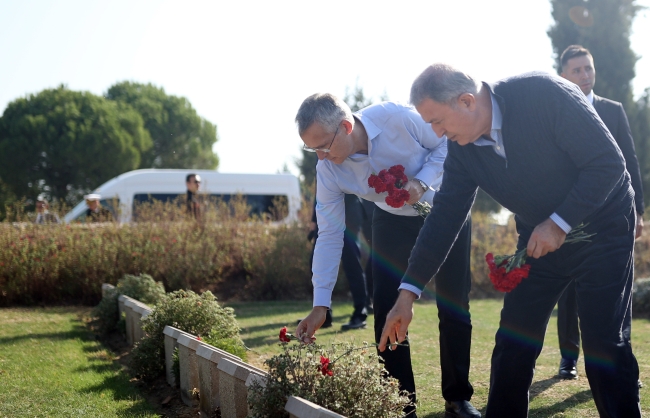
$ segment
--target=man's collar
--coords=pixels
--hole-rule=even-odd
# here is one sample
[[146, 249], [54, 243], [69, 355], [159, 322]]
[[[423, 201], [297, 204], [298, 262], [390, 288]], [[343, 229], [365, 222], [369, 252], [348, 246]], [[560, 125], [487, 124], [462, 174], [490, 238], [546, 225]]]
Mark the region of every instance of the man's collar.
[[588, 101], [593, 105], [594, 101], [594, 95], [593, 91], [594, 90], [590, 91], [590, 93], [586, 96]]
[[496, 99], [494, 94], [490, 91], [490, 95], [492, 106], [492, 120], [491, 131], [497, 130], [501, 130], [502, 126], [503, 117], [498, 103]]
[[382, 130], [373, 123], [368, 117], [364, 117], [363, 110], [353, 113], [353, 117], [357, 120], [354, 122], [361, 124], [365, 130], [368, 137], [368, 154], [370, 154], [372, 147], [372, 140], [378, 136], [382, 131]]
[[[490, 84], [482, 81], [482, 85], [487, 88], [490, 93], [492, 104], [492, 129], [501, 129], [503, 119], [503, 115], [506, 110], [505, 102], [502, 97], [495, 93], [495, 84]], [[495, 127], [495, 114], [497, 111], [499, 114], [499, 119], [498, 128]]]

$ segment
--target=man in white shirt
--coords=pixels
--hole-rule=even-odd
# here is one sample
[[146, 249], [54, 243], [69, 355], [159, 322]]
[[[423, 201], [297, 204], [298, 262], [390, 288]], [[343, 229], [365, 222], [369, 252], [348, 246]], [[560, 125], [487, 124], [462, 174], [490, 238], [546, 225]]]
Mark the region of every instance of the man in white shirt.
[[[431, 203], [436, 190], [442, 181], [442, 169], [446, 154], [446, 138], [437, 136], [413, 108], [390, 102], [372, 105], [353, 114], [345, 103], [331, 94], [314, 94], [303, 101], [296, 117], [299, 133], [304, 143], [304, 150], [318, 153], [316, 207], [319, 230], [313, 264], [314, 299], [312, 312], [297, 326], [296, 333], [305, 343], [311, 342], [315, 332], [323, 323], [337, 276], [345, 226], [344, 194], [353, 194], [376, 203], [372, 226], [375, 338], [379, 341], [387, 314], [397, 298], [401, 278], [408, 264], [408, 259], [424, 221], [410, 205], [418, 201]], [[471, 283], [469, 264], [471, 225], [469, 217], [444, 265], [436, 277], [436, 298], [439, 310], [442, 383], [447, 417], [480, 417], [480, 413], [469, 403], [474, 390], [468, 380], [471, 337], [471, 323], [469, 311], [469, 294]], [[403, 207], [393, 208], [385, 203], [386, 193], [377, 194], [368, 184], [369, 176], [398, 164], [404, 166], [404, 173], [409, 179], [403, 188], [409, 192], [409, 198]], [[400, 388], [412, 394], [411, 399], [415, 401], [415, 386], [408, 343], [381, 353], [387, 371], [400, 382]], [[413, 407], [404, 411], [412, 413]]]

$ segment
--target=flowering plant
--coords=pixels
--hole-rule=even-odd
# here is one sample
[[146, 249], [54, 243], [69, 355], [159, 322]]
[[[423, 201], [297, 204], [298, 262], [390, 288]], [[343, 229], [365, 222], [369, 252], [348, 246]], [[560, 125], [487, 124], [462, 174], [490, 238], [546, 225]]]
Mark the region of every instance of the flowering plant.
[[[375, 190], [376, 193], [380, 193], [387, 192], [388, 194], [384, 201], [390, 206], [396, 208], [401, 208], [408, 200], [410, 196], [409, 192], [402, 187], [408, 182], [408, 178], [404, 172], [404, 167], [401, 165], [393, 165], [388, 170], [383, 169], [376, 175], [372, 173], [368, 179], [368, 185]], [[429, 214], [431, 207], [427, 202], [416, 202], [411, 206], [417, 211], [420, 216], [425, 217]]]
[[411, 404], [407, 392], [399, 390], [399, 385], [396, 379], [388, 377], [373, 345], [365, 342], [360, 347], [347, 343], [337, 343], [327, 347], [315, 344], [303, 344], [283, 327], [280, 331], [279, 339], [283, 352], [265, 361], [270, 373], [264, 385], [255, 382], [249, 389], [248, 397], [250, 417], [288, 417], [284, 407], [289, 396], [298, 396], [344, 416], [367, 418], [397, 418], [403, 415], [403, 408]]
[[[494, 255], [491, 253], [486, 254], [485, 258], [490, 272], [489, 277], [495, 289], [502, 292], [511, 292], [523, 279], [528, 277], [531, 266], [525, 263], [527, 256], [527, 249], [525, 248], [513, 254], [509, 255]], [[572, 230], [566, 236], [565, 243], [588, 242], [591, 237], [596, 233], [588, 234], [584, 232], [585, 224], [581, 224]]]

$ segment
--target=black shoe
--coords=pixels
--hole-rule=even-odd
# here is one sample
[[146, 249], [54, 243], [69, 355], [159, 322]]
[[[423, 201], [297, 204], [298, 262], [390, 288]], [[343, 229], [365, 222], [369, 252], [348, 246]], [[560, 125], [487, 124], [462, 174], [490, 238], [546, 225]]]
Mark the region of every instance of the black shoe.
[[577, 361], [572, 359], [562, 358], [560, 363], [559, 370], [559, 378], [570, 380], [577, 379], [577, 369], [576, 367]]
[[368, 315], [373, 315], [374, 313], [374, 309], [372, 304], [371, 304], [367, 306], [366, 307], [366, 311]]
[[366, 321], [359, 317], [352, 317], [348, 323], [342, 325], [341, 328], [343, 330], [348, 330], [366, 328]]
[[445, 401], [445, 418], [480, 418], [481, 416], [480, 412], [473, 407], [469, 401]]

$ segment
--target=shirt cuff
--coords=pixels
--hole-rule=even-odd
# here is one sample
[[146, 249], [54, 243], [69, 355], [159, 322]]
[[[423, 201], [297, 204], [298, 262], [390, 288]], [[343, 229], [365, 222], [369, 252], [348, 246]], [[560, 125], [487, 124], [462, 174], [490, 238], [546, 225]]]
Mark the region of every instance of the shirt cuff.
[[320, 306], [324, 306], [330, 308], [331, 306], [331, 301], [332, 291], [324, 288], [315, 288], [313, 296], [313, 307]]
[[562, 219], [557, 213], [553, 213], [550, 217], [550, 219], [554, 221], [557, 225], [559, 227], [567, 234], [572, 230], [571, 226]]
[[403, 283], [399, 286], [398, 290], [407, 290], [416, 294], [418, 299], [420, 299], [422, 291], [418, 288], [417, 287], [410, 284], [404, 283]]

